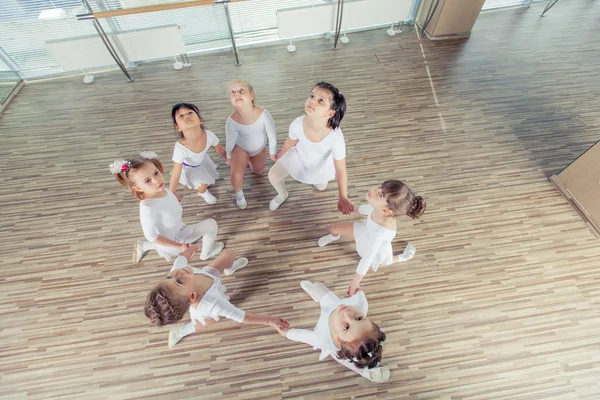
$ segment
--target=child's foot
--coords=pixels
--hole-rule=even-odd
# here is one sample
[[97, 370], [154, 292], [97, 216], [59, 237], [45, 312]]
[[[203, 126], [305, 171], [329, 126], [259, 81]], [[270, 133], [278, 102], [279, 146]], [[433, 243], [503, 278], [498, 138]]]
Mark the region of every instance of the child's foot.
[[286, 191], [284, 196], [282, 197], [278, 194], [277, 196], [272, 199], [269, 205], [270, 210], [273, 211], [277, 210], [283, 202], [287, 199], [289, 195], [287, 191]]
[[313, 285], [310, 281], [306, 280], [302, 280], [300, 283], [300, 285], [305, 292], [316, 302], [319, 302], [319, 300], [315, 298], [314, 294], [313, 293]]
[[143, 250], [143, 242], [138, 240], [134, 244], [133, 254], [132, 261], [135, 264], [139, 263], [143, 257], [145, 253]]
[[373, 382], [379, 383], [384, 382], [388, 380], [390, 376], [390, 372], [388, 368], [384, 366], [368, 369], [364, 369], [363, 373], [362, 375], [366, 378]]
[[206, 257], [203, 257], [201, 253], [200, 258], [200, 259], [204, 261], [214, 257], [220, 253], [224, 248], [225, 247], [223, 242], [216, 242], [218, 243], [214, 243], [212, 250]]
[[408, 243], [402, 254], [398, 255], [398, 262], [402, 262], [407, 261], [414, 257], [416, 250], [415, 246], [410, 243]]
[[207, 190], [203, 193], [199, 193], [198, 191], [198, 196], [202, 197], [206, 202], [208, 204], [214, 204], [218, 201], [217, 200], [209, 191], [210, 190]]
[[243, 194], [240, 196], [239, 197], [236, 193], [236, 203], [237, 207], [243, 210], [244, 209], [247, 207], [247, 203], [245, 198]]
[[329, 234], [322, 237], [318, 240], [318, 246], [321, 247], [325, 246], [330, 243], [339, 239], [340, 237], [340, 235], [333, 235]]
[[249, 261], [247, 258], [241, 257], [243, 258], [236, 259], [233, 263], [232, 267], [224, 270], [224, 275], [229, 276], [236, 272], [238, 270], [248, 265]]
[[183, 337], [181, 334], [180, 329], [178, 326], [177, 328], [173, 328], [170, 330], [168, 343], [168, 347], [172, 349], [182, 338]]

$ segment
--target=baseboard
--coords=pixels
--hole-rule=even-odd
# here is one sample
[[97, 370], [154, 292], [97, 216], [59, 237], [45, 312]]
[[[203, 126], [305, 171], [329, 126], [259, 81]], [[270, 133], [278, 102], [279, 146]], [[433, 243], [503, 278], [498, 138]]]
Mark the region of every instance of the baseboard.
[[586, 211], [577, 200], [570, 192], [557, 175], [552, 175], [549, 179], [552, 183], [562, 195], [577, 212], [579, 214], [595, 236], [600, 239], [600, 226], [594, 220]]
[[[464, 39], [470, 37], [471, 33], [471, 32], [460, 33], [447, 35], [442, 35], [434, 36], [432, 35], [425, 29], [424, 33], [426, 37], [430, 40], [439, 40], [460, 39]], [[416, 26], [419, 31], [422, 31], [422, 25], [418, 22], [416, 22]]]
[[464, 33], [455, 34], [447, 35], [434, 36], [430, 35], [425, 29], [425, 34], [428, 39], [433, 40], [443, 40], [460, 39], [464, 39], [469, 38], [471, 34], [470, 32]]

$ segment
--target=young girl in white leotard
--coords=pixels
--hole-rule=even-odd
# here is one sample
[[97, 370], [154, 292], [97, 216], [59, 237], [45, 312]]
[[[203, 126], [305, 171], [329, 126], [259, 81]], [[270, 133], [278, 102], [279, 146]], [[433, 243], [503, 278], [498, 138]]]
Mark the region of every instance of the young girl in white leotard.
[[277, 196], [271, 201], [269, 206], [272, 211], [278, 209], [288, 196], [285, 186], [284, 180], [289, 174], [296, 180], [304, 183], [311, 184], [318, 190], [324, 190], [330, 180], [337, 178], [339, 195], [338, 208], [344, 215], [353, 212], [353, 206], [347, 196], [346, 148], [343, 134], [339, 126], [346, 110], [345, 98], [335, 86], [325, 82], [320, 82], [315, 85], [305, 103], [305, 115], [297, 118], [290, 125], [289, 134], [280, 153], [276, 156], [277, 162], [269, 171], [269, 180], [277, 192]]
[[203, 120], [197, 107], [190, 103], [180, 103], [174, 105], [171, 113], [175, 128], [181, 135], [175, 145], [173, 155], [173, 166], [170, 181], [170, 189], [176, 197], [180, 199], [176, 192], [177, 184], [180, 183], [195, 191], [209, 204], [215, 204], [218, 200], [208, 191], [208, 186], [214, 184], [219, 175], [213, 162], [207, 152], [213, 146], [217, 154], [226, 159], [225, 149], [219, 144], [219, 140], [215, 134], [210, 131], [204, 129]]
[[405, 183], [397, 180], [386, 180], [381, 186], [374, 188], [367, 193], [366, 198], [368, 205], [360, 205], [358, 212], [368, 217], [360, 222], [335, 223], [329, 226], [329, 234], [318, 239], [318, 246], [324, 246], [337, 240], [342, 236], [354, 237], [357, 251], [361, 258], [355, 275], [348, 289], [348, 294], [352, 295], [357, 291], [364, 276], [371, 267], [375, 272], [380, 265], [387, 265], [411, 259], [415, 253], [415, 247], [409, 243], [402, 254], [393, 255], [392, 242], [396, 235], [396, 222], [398, 216], [407, 215], [414, 219], [418, 218], [425, 212], [426, 202], [421, 196], [417, 196]]
[[313, 331], [306, 329], [298, 329], [276, 328], [281, 335], [291, 340], [305, 343], [320, 351], [319, 359], [323, 361], [328, 355], [341, 364], [374, 382], [383, 382], [389, 380], [390, 372], [386, 367], [380, 365], [386, 335], [380, 328], [367, 317], [368, 303], [364, 293], [360, 290], [349, 298], [340, 299], [322, 284], [317, 282], [302, 281], [301, 286], [311, 297], [314, 301], [319, 303], [321, 312], [320, 317]]
[[289, 329], [289, 324], [283, 319], [266, 315], [260, 315], [248, 313], [230, 303], [227, 295], [225, 286], [221, 283], [221, 274], [230, 275], [248, 264], [248, 260], [244, 258], [235, 259], [235, 253], [229, 250], [222, 252], [211, 264], [200, 269], [192, 267], [188, 264], [198, 247], [192, 244], [182, 255], [177, 258], [167, 277], [155, 286], [148, 295], [145, 306], [145, 313], [153, 325], [163, 326], [176, 323], [182, 320], [185, 315], [189, 310], [191, 322], [182, 326], [171, 329], [169, 336], [169, 348], [173, 347], [184, 337], [196, 332], [207, 328], [222, 317], [244, 324], [252, 324], [267, 325], [277, 329]]
[[218, 225], [214, 219], [208, 219], [196, 224], [188, 226], [182, 222], [182, 207], [174, 194], [165, 188], [162, 164], [154, 152], [141, 152], [140, 157], [126, 160], [117, 160], [110, 165], [110, 170], [115, 176], [119, 183], [130, 189], [135, 198], [140, 201], [139, 211], [142, 230], [147, 241], [137, 240], [134, 244], [133, 263], [138, 263], [146, 252], [150, 250], [155, 250], [168, 261], [174, 256], [187, 249], [189, 245], [202, 237], [202, 251], [200, 257], [203, 261], [220, 253], [224, 246], [222, 242], [215, 243]]
[[247, 203], [242, 189], [245, 170], [248, 165], [253, 173], [259, 175], [263, 174], [265, 165], [267, 149], [267, 138], [270, 158], [275, 161], [277, 142], [275, 124], [269, 112], [265, 109], [255, 104], [255, 94], [252, 86], [246, 81], [240, 80], [232, 82], [229, 86], [229, 99], [235, 110], [228, 118], [226, 124], [226, 147], [227, 164], [231, 166], [231, 182], [235, 191], [236, 205], [241, 209], [246, 209]]

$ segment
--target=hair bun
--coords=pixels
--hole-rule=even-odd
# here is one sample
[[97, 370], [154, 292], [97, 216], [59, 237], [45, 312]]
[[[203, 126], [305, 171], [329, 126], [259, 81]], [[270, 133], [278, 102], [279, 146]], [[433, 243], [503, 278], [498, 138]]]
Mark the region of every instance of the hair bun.
[[426, 201], [420, 196], [416, 196], [414, 201], [413, 206], [409, 213], [407, 215], [414, 219], [418, 218], [425, 212], [426, 208]]

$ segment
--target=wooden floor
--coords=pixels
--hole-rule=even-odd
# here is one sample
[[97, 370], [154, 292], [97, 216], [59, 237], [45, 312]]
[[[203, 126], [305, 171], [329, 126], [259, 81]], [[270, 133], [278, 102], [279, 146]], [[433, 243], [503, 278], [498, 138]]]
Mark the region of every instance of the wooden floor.
[[[380, 30], [349, 35], [351, 42], [333, 53], [324, 38], [299, 42], [296, 54], [287, 54], [284, 45], [242, 50], [242, 67], [234, 67], [230, 53], [194, 57], [192, 69], [173, 71], [169, 62], [142, 65], [131, 85], [117, 72], [97, 76], [93, 85], [84, 85], [79, 77], [31, 84], [25, 87], [0, 118], [0, 206], [2, 217], [0, 236], [0, 398], [5, 399], [463, 399], [600, 399], [600, 242], [547, 180], [600, 138], [600, 43], [597, 39], [599, 3], [589, 0], [559, 1], [543, 20], [538, 17], [543, 5], [482, 14], [469, 41], [420, 42], [413, 27], [392, 38]], [[230, 110], [226, 95], [227, 81], [241, 77], [255, 84], [258, 102], [274, 115], [282, 145], [290, 122], [302, 112], [303, 102], [313, 83], [325, 79], [339, 86], [348, 99], [348, 113], [341, 126], [347, 138], [350, 198], [358, 204], [367, 189], [390, 177], [403, 179], [428, 200], [428, 210], [420, 221], [400, 220], [395, 248], [400, 251], [408, 240], [418, 248], [414, 260], [367, 275], [363, 287], [370, 302], [369, 316], [388, 333], [383, 360], [393, 373], [389, 382], [377, 386], [330, 360], [319, 362], [316, 350], [284, 339], [269, 329], [221, 321], [204, 334], [186, 338], [172, 350], [167, 349], [167, 329], [149, 328], [142, 309], [146, 293], [170, 268], [154, 252], [137, 265], [130, 264], [132, 242], [141, 237], [137, 203], [107, 172], [110, 161], [152, 149], [168, 164], [174, 142], [169, 112], [172, 103], [184, 100], [199, 104], [208, 127], [224, 140], [224, 123]], [[219, 238], [252, 263], [226, 282], [234, 302], [247, 310], [287, 317], [295, 327], [313, 328], [319, 311], [299, 286], [300, 279], [322, 281], [342, 297], [359, 261], [352, 242], [345, 240], [321, 249], [315, 245], [328, 223], [355, 219], [336, 212], [336, 184], [320, 194], [307, 185], [289, 183], [290, 199], [275, 213], [266, 207], [274, 192], [265, 177], [246, 177], [247, 211], [236, 209], [226, 166], [219, 162], [221, 177], [213, 191], [220, 203], [208, 207], [189, 191], [183, 191], [184, 220], [191, 223], [213, 216], [220, 225]]]

